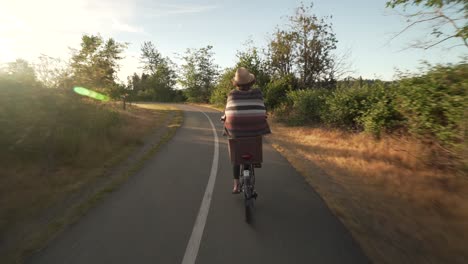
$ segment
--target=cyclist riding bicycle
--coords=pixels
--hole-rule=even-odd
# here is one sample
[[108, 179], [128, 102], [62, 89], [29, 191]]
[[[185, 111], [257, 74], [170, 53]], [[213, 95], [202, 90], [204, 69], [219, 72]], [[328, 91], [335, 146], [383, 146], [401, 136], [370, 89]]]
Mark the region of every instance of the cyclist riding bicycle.
[[[224, 126], [225, 134], [231, 138], [250, 137], [260, 136], [271, 133], [269, 126], [266, 120], [266, 110], [261, 91], [257, 88], [252, 88], [256, 80], [254, 75], [241, 66], [236, 72], [232, 82], [236, 89], [232, 90], [228, 95], [227, 102], [222, 120], [225, 121]], [[234, 185], [232, 193], [236, 194], [240, 192], [239, 183], [240, 165], [234, 163], [233, 168]]]

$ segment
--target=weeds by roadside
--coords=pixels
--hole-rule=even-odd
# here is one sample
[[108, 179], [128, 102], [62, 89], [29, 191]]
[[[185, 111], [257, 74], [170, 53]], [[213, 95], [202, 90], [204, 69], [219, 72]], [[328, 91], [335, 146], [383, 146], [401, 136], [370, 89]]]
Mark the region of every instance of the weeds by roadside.
[[[116, 187], [139, 166], [133, 166], [120, 181], [114, 181], [82, 204], [72, 204], [76, 210], [46, 224], [39, 230], [33, 230], [36, 234], [24, 234], [23, 226], [38, 226], [36, 219], [59, 202], [104, 178], [113, 167], [122, 161], [144, 142], [149, 133], [160, 127], [168, 132], [160, 140], [158, 146], [169, 139], [174, 133], [181, 121], [181, 115], [169, 115], [175, 110], [168, 106], [155, 105], [148, 109], [130, 107], [123, 111], [115, 104], [97, 105], [90, 102], [83, 104], [75, 101], [76, 105], [64, 104], [59, 109], [67, 120], [60, 122], [56, 130], [62, 132], [50, 135], [48, 140], [54, 142], [53, 148], [48, 148], [45, 140], [41, 141], [44, 134], [31, 134], [31, 138], [36, 137], [37, 149], [52, 152], [54, 161], [50, 163], [40, 155], [25, 158], [19, 150], [2, 153], [2, 176], [0, 180], [0, 213], [1, 217], [0, 230], [1, 235], [0, 248], [4, 257], [2, 262], [17, 258], [19, 253], [24, 254], [36, 248], [64, 226], [75, 220], [105, 195]], [[34, 110], [39, 117], [50, 117], [41, 106]], [[175, 119], [170, 122], [171, 127], [162, 127], [169, 116]], [[17, 123], [17, 135], [26, 129]], [[154, 153], [156, 146], [149, 152]]]
[[384, 137], [379, 141], [367, 135], [320, 128], [302, 127], [289, 127], [276, 123], [272, 125], [273, 135], [269, 138], [273, 144], [308, 181], [324, 199], [332, 210], [349, 229], [371, 259], [376, 263], [465, 263], [468, 256], [465, 245], [468, 240], [468, 181], [463, 177], [457, 176], [455, 171], [438, 169], [426, 161], [431, 154], [430, 147], [413, 139]]

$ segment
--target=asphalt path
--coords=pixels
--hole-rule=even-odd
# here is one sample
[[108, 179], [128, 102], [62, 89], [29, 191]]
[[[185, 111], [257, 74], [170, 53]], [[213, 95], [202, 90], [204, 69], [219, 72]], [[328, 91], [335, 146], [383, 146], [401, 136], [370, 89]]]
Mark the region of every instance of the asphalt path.
[[273, 263], [370, 263], [346, 229], [330, 211], [318, 195], [283, 157], [268, 144], [264, 144], [264, 161], [262, 169], [256, 169], [256, 186], [259, 196], [256, 202], [255, 221], [251, 225], [244, 222], [243, 195], [232, 195], [232, 167], [228, 158], [227, 141], [222, 135], [222, 125], [219, 121], [221, 113], [207, 108], [184, 105], [178, 105], [184, 112], [184, 122], [171, 141], [164, 145], [144, 166], [139, 172], [85, 215], [79, 222], [65, 230], [44, 249], [30, 257], [26, 263], [88, 263], [199, 263]]

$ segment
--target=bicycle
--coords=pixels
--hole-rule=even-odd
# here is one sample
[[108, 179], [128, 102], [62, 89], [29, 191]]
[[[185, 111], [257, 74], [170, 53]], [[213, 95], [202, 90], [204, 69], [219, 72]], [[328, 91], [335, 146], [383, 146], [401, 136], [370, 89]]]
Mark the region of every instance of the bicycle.
[[231, 162], [234, 164], [240, 165], [240, 173], [239, 177], [240, 189], [244, 196], [245, 214], [245, 220], [250, 223], [252, 221], [255, 207], [255, 200], [257, 199], [258, 195], [255, 189], [255, 168], [261, 168], [262, 156], [262, 139], [261, 135], [256, 137], [229, 138], [229, 146]]
[[[240, 190], [244, 195], [245, 215], [245, 219], [248, 223], [252, 222], [255, 205], [255, 200], [257, 199], [258, 195], [255, 189], [255, 168], [262, 168], [261, 164], [263, 160], [262, 145], [262, 136], [256, 136], [254, 137], [248, 137], [228, 138], [229, 146], [229, 152], [231, 163], [240, 166], [239, 184]], [[221, 121], [226, 121], [222, 116]]]

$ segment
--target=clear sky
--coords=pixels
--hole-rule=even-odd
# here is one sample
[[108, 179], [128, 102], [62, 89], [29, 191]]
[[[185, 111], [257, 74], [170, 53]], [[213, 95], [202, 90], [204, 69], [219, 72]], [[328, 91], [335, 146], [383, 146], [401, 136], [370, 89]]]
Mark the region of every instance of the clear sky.
[[[118, 41], [130, 43], [118, 77], [123, 80], [134, 72], [140, 72], [138, 61], [139, 49], [143, 41], [153, 41], [161, 53], [174, 59], [177, 53], [182, 53], [188, 48], [197, 48], [213, 44], [216, 55], [214, 60], [222, 67], [232, 66], [235, 61], [236, 51], [242, 49], [245, 42], [251, 37], [257, 47], [265, 47], [269, 36], [277, 26], [286, 24], [286, 16], [292, 14], [301, 1], [293, 0], [276, 1], [260, 0], [217, 1], [211, 0], [193, 1], [167, 0], [0, 0], [0, 64], [20, 57], [34, 62], [41, 53], [66, 59], [70, 56], [68, 47], [78, 47], [82, 33], [94, 34], [99, 33], [104, 37], [113, 37]], [[466, 47], [446, 48], [458, 42], [451, 42], [428, 51], [409, 49], [401, 51], [414, 39], [429, 32], [424, 26], [410, 31], [388, 44], [391, 37], [405, 27], [406, 22], [393, 11], [385, 8], [385, 0], [314, 0], [314, 11], [318, 16], [332, 15], [333, 28], [339, 42], [337, 52], [351, 51], [351, 61], [357, 77], [372, 78], [393, 79], [396, 69], [415, 71], [421, 60], [437, 63], [458, 62], [461, 55], [467, 55]]]

